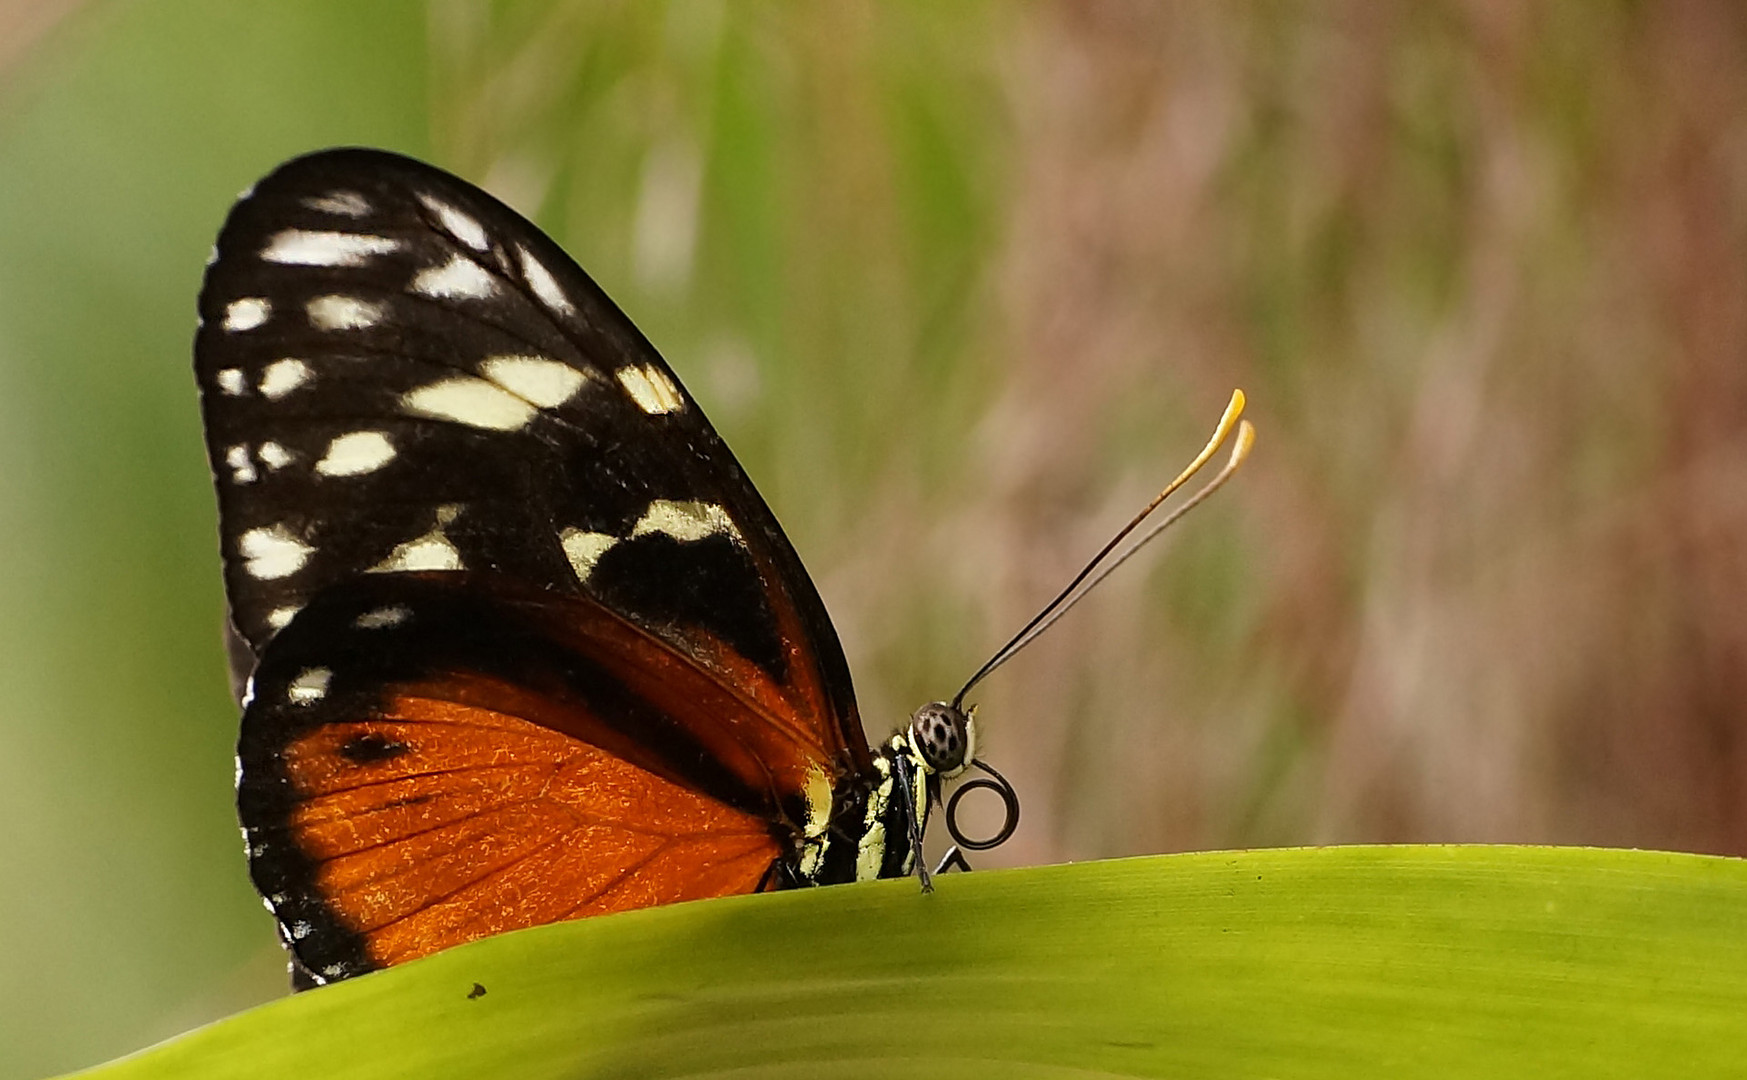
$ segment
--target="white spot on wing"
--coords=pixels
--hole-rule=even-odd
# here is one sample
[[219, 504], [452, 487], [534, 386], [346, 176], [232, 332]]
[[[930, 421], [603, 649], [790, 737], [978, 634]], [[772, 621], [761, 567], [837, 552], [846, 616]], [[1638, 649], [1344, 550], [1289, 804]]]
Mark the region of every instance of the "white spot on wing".
[[561, 362], [538, 356], [505, 355], [488, 358], [480, 366], [485, 377], [505, 389], [539, 407], [548, 408], [559, 406], [575, 395], [587, 378], [585, 373]]
[[315, 465], [316, 472], [328, 476], [352, 476], [364, 474], [377, 470], [394, 458], [396, 451], [385, 433], [378, 431], [357, 431], [338, 436], [330, 442], [323, 457]]
[[371, 205], [360, 193], [348, 190], [335, 190], [323, 196], [313, 197], [301, 200], [306, 207], [322, 212], [354, 218], [364, 217], [371, 212]]
[[257, 451], [258, 458], [271, 470], [277, 471], [294, 461], [294, 455], [278, 443], [271, 441], [266, 441], [261, 444]]
[[524, 278], [538, 299], [550, 310], [565, 315], [574, 314], [574, 307], [548, 269], [541, 263], [524, 247], [518, 246], [517, 250]]
[[240, 484], [254, 483], [258, 475], [250, 458], [247, 446], [240, 444], [229, 447], [225, 454], [225, 463], [232, 471], [232, 482]]
[[634, 538], [652, 533], [660, 533], [685, 542], [700, 540], [712, 535], [725, 535], [739, 543], [742, 539], [741, 534], [722, 506], [716, 504], [694, 501], [653, 500], [630, 534]]
[[514, 431], [526, 426], [537, 410], [533, 404], [493, 383], [474, 377], [455, 377], [412, 390], [402, 396], [400, 403], [402, 411], [414, 415], [450, 421], [488, 430]]
[[333, 673], [331, 669], [324, 667], [313, 667], [304, 670], [288, 685], [287, 698], [293, 704], [310, 704], [320, 700], [325, 696]]
[[354, 626], [359, 629], [368, 630], [391, 628], [405, 623], [411, 616], [411, 610], [402, 605], [392, 605], [363, 612], [354, 621]]
[[420, 193], [416, 196], [422, 204], [436, 216], [444, 230], [468, 247], [480, 252], [489, 251], [489, 238], [480, 223], [468, 214], [431, 195]]
[[297, 920], [289, 927], [289, 934], [293, 940], [302, 940], [308, 937], [313, 931], [313, 927], [309, 922], [302, 920]]
[[272, 236], [260, 256], [264, 261], [282, 264], [331, 267], [361, 267], [371, 258], [399, 250], [400, 242], [389, 237], [341, 232], [285, 229]]
[[485, 299], [496, 293], [498, 283], [484, 267], [460, 254], [455, 254], [443, 266], [425, 268], [415, 275], [410, 285], [411, 291], [435, 298]]
[[271, 400], [277, 400], [309, 381], [313, 374], [311, 367], [301, 359], [291, 358], [281, 358], [266, 366], [262, 373], [258, 388], [263, 396]]
[[282, 523], [271, 526], [251, 529], [239, 536], [238, 549], [246, 561], [245, 572], [259, 580], [273, 580], [289, 576], [301, 569], [315, 549], [294, 535]]
[[439, 528], [418, 538], [399, 545], [382, 562], [371, 568], [371, 572], [442, 571], [463, 569], [463, 564], [458, 550]]
[[599, 560], [607, 551], [620, 542], [619, 538], [605, 533], [592, 532], [567, 527], [560, 536], [561, 546], [579, 581], [586, 583]]
[[616, 377], [626, 392], [643, 411], [651, 415], [659, 415], [674, 412], [683, 408], [683, 400], [677, 387], [671, 378], [653, 363], [640, 367], [629, 365], [616, 371]]
[[246, 381], [242, 371], [237, 368], [220, 369], [216, 374], [215, 380], [222, 392], [229, 396], [239, 396], [243, 394], [246, 388]]
[[306, 311], [311, 323], [316, 329], [327, 330], [363, 329], [374, 325], [382, 319], [384, 305], [370, 302], [354, 297], [337, 294], [330, 294], [313, 298], [307, 302]]
[[265, 323], [271, 315], [271, 303], [264, 297], [246, 297], [231, 302], [226, 309], [223, 326], [226, 331], [235, 332], [253, 329]]
[[294, 606], [283, 606], [275, 609], [268, 613], [265, 620], [271, 628], [276, 630], [283, 629], [299, 611], [301, 607], [293, 605]]

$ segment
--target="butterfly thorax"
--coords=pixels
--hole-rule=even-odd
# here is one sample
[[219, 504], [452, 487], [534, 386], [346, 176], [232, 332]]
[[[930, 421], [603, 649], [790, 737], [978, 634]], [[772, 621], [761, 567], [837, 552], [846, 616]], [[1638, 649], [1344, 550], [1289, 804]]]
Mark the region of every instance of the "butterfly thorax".
[[795, 877], [806, 884], [828, 884], [909, 876], [916, 871], [920, 838], [924, 835], [931, 806], [940, 799], [941, 782], [963, 773], [975, 750], [975, 723], [970, 715], [945, 702], [933, 702], [918, 709], [907, 728], [894, 733], [875, 753], [870, 772], [854, 776], [834, 800], [831, 828], [819, 837], [804, 839], [796, 848]]

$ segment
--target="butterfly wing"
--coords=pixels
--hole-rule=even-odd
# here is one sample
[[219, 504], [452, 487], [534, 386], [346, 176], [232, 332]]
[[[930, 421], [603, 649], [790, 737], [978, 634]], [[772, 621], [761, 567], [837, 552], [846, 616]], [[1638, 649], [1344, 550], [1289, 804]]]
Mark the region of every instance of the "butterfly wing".
[[[818, 789], [850, 786], [870, 765], [842, 652], [818, 594], [767, 506], [663, 359], [585, 273], [539, 230], [489, 195], [443, 171], [380, 150], [331, 150], [288, 162], [238, 201], [220, 236], [201, 297], [195, 360], [220, 507], [222, 553], [239, 669], [254, 671], [239, 753], [239, 803], [258, 881], [308, 971], [352, 974], [469, 936], [609, 907], [755, 888], [782, 849], [781, 830], [818, 829]], [[507, 663], [501, 639], [528, 646], [526, 664]], [[370, 612], [404, 612], [405, 624], [371, 626]], [[391, 756], [346, 747], [407, 746]]]

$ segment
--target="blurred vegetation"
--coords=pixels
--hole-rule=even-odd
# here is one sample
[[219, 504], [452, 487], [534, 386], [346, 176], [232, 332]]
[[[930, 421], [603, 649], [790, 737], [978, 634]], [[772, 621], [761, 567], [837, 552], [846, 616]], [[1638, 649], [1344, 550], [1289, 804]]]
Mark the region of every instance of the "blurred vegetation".
[[706, 407], [788, 527], [837, 620], [874, 733], [955, 686], [1196, 448], [1234, 384], [1248, 389], [1262, 438], [1246, 475], [1143, 563], [1129, 568], [981, 693], [990, 756], [1023, 791], [1026, 821], [998, 861], [1031, 863], [1147, 851], [1356, 840], [1505, 840], [1747, 851], [1747, 250], [1747, 12], [1732, 3], [1088, 4], [422, 3], [255, 5], [167, 2], [0, 5], [0, 771], [0, 1075], [34, 1075], [95, 1061], [281, 992], [284, 976], [269, 924], [250, 893], [228, 800], [235, 713], [224, 690], [213, 516], [187, 353], [206, 248], [236, 191], [294, 152], [349, 141], [411, 151], [483, 183], [545, 224], [637, 319]]

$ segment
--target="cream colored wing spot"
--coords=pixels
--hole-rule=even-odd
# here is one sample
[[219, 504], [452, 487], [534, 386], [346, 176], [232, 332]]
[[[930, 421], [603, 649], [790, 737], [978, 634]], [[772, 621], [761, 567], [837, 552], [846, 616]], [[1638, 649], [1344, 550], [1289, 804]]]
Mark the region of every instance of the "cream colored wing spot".
[[402, 396], [399, 406], [403, 412], [413, 415], [454, 422], [486, 430], [515, 431], [525, 426], [538, 410], [534, 404], [490, 381], [463, 375], [411, 390]]
[[389, 237], [332, 231], [285, 229], [273, 235], [260, 253], [261, 260], [278, 264], [326, 267], [361, 267], [372, 258], [399, 250], [400, 242]]
[[315, 549], [297, 537], [283, 523], [267, 527], [260, 527], [249, 530], [239, 537], [238, 549], [246, 561], [244, 571], [258, 580], [274, 580], [290, 576], [301, 569]]
[[497, 291], [498, 282], [485, 268], [463, 255], [455, 254], [443, 266], [423, 268], [413, 278], [409, 286], [412, 292], [436, 299], [487, 299]]
[[275, 360], [263, 369], [258, 386], [260, 393], [270, 400], [277, 400], [309, 382], [313, 376], [312, 368], [301, 359], [287, 357]]
[[294, 705], [308, 705], [319, 701], [326, 695], [333, 673], [331, 669], [324, 667], [312, 667], [304, 670], [292, 680], [287, 689], [287, 700]]
[[743, 536], [721, 505], [697, 501], [653, 500], [631, 531], [632, 538], [655, 533], [663, 534], [683, 542], [698, 541], [713, 535], [724, 535], [738, 543], [743, 543]]
[[551, 311], [565, 315], [574, 314], [574, 307], [549, 270], [524, 247], [518, 245], [517, 251], [524, 279], [539, 300]]
[[411, 610], [403, 605], [391, 605], [361, 613], [354, 621], [354, 626], [359, 629], [367, 630], [386, 629], [400, 626], [409, 620], [412, 614]]
[[225, 465], [232, 470], [231, 482], [238, 484], [249, 484], [256, 481], [258, 474], [250, 458], [247, 445], [238, 444], [227, 448], [225, 455]]
[[223, 324], [223, 328], [229, 332], [247, 331], [259, 327], [268, 321], [273, 310], [270, 301], [262, 297], [247, 297], [230, 302], [226, 308]]
[[458, 549], [438, 530], [420, 537], [397, 546], [385, 560], [368, 570], [377, 573], [427, 571], [444, 571], [464, 569]]
[[575, 528], [567, 528], [560, 535], [561, 546], [579, 581], [585, 584], [603, 555], [620, 542], [619, 538], [606, 533], [590, 532]]
[[301, 200], [303, 205], [315, 211], [357, 219], [367, 216], [373, 211], [370, 203], [358, 192], [347, 190], [336, 190], [323, 195]]
[[632, 364], [616, 371], [616, 377], [625, 391], [644, 412], [651, 415], [660, 415], [678, 411], [683, 408], [684, 403], [678, 387], [668, 375], [653, 363], [639, 367]]
[[237, 368], [226, 368], [218, 371], [215, 376], [215, 380], [222, 393], [228, 396], [242, 396], [246, 389], [246, 380], [242, 371]]
[[270, 471], [277, 471], [292, 463], [294, 459], [294, 455], [275, 441], [266, 441], [259, 446], [256, 452], [258, 458]]
[[396, 456], [396, 450], [387, 435], [380, 431], [369, 430], [352, 432], [340, 435], [331, 440], [323, 456], [315, 465], [315, 472], [325, 476], [343, 477], [363, 475], [380, 469]]
[[370, 573], [424, 571], [444, 571], [465, 569], [460, 552], [444, 532], [445, 527], [455, 520], [463, 507], [458, 504], [446, 504], [437, 508], [435, 515], [435, 525], [431, 531], [417, 538], [398, 545], [383, 561], [368, 569]]
[[438, 220], [442, 228], [451, 236], [473, 250], [484, 253], [490, 249], [489, 238], [483, 226], [469, 214], [429, 194], [417, 192], [417, 198]]
[[341, 294], [329, 294], [313, 298], [306, 303], [306, 312], [312, 327], [326, 331], [365, 329], [380, 323], [385, 310], [384, 305]]
[[378, 573], [397, 572], [459, 570], [464, 568], [458, 549], [439, 529], [397, 546], [389, 556], [369, 571]]
[[283, 629], [301, 609], [299, 605], [279, 607], [269, 612], [265, 619], [269, 626], [275, 630]]
[[575, 396], [589, 376], [583, 372], [564, 363], [540, 356], [518, 355], [503, 355], [489, 358], [481, 363], [480, 369], [485, 378], [513, 394], [541, 408], [553, 408], [563, 404]]

